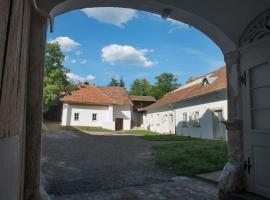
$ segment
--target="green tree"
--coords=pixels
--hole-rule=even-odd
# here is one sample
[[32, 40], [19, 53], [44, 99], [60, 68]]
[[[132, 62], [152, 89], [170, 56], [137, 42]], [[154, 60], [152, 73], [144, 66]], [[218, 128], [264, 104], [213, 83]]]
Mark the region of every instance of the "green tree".
[[113, 77], [112, 76], [110, 83], [109, 82], [108, 86], [118, 87], [117, 86], [125, 88], [123, 87], [125, 87], [125, 83], [123, 77], [122, 77], [118, 80], [117, 78]]
[[119, 86], [125, 88], [125, 83], [122, 76], [121, 77], [119, 81]]
[[132, 82], [131, 86], [129, 94], [130, 92], [130, 96], [131, 95], [146, 96], [149, 95], [151, 87], [151, 85], [147, 79], [136, 79]]
[[165, 94], [170, 92], [176, 89], [179, 85], [178, 82], [177, 84], [178, 79], [176, 76], [171, 73], [163, 73], [156, 77], [155, 76], [156, 82], [152, 87], [149, 92], [149, 94], [157, 99], [159, 99], [165, 95]]
[[45, 111], [51, 103], [52, 104], [56, 102], [60, 93], [63, 92], [68, 92], [68, 93], [74, 89], [74, 85], [70, 84], [68, 80], [66, 75], [69, 71], [69, 69], [65, 68], [63, 64], [65, 57], [64, 53], [60, 50], [60, 46], [58, 42], [54, 43], [51, 43], [47, 44], [47, 47], [45, 57], [44, 81], [44, 92], [43, 97], [44, 107]]
[[119, 86], [119, 81], [114, 77], [112, 77], [110, 82], [108, 86], [113, 86], [114, 87]]

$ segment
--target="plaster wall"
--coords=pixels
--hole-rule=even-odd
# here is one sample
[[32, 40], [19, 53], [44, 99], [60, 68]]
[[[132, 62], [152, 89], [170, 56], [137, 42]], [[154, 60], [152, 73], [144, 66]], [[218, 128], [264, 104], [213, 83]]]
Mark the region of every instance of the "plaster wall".
[[130, 130], [131, 128], [131, 117], [132, 107], [130, 106], [114, 106], [113, 109], [114, 116], [113, 114], [114, 123], [115, 123], [115, 119], [118, 118], [123, 118], [123, 129], [126, 130]]
[[[76, 105], [72, 105], [65, 103], [64, 105], [63, 103], [62, 121], [62, 125], [65, 126], [85, 126], [100, 127], [111, 130], [115, 130], [115, 119], [118, 118], [123, 118], [123, 129], [126, 130], [130, 130], [131, 122], [131, 107], [129, 106], [98, 106]], [[94, 122], [92, 119], [92, 114], [97, 114], [97, 118]], [[79, 113], [79, 119], [75, 121], [75, 113]]]
[[20, 177], [20, 173], [22, 170], [20, 164], [20, 157], [21, 151], [20, 146], [19, 136], [16, 136], [12, 137], [0, 140], [0, 199], [7, 200], [19, 199]]
[[[63, 105], [62, 124], [64, 126], [87, 126], [100, 127], [104, 127], [104, 124], [109, 122], [112, 123], [112, 118], [110, 118], [108, 106], [97, 106], [75, 105], [65, 104]], [[92, 114], [97, 114], [97, 118], [94, 122], [92, 119]], [[75, 121], [75, 113], [79, 113], [79, 119]]]
[[[183, 102], [175, 103], [171, 106], [165, 106], [154, 109], [148, 110], [146, 115], [143, 116], [143, 125], [146, 129], [163, 134], [169, 134], [171, 130], [169, 120], [169, 116], [172, 115], [173, 117], [173, 125], [175, 128], [177, 135], [189, 136], [194, 137], [211, 139], [214, 138], [212, 118], [213, 110], [218, 110], [222, 109], [223, 113], [223, 119], [227, 120], [228, 111], [227, 110], [227, 100], [226, 91], [222, 91], [224, 92], [220, 92], [203, 96], [188, 100]], [[190, 116], [195, 112], [199, 111], [200, 126], [194, 126], [192, 119], [189, 120]], [[185, 111], [187, 114], [187, 126], [183, 128], [183, 114]]]
[[[146, 115], [143, 116], [143, 124], [144, 128], [148, 129], [151, 131], [163, 134], [169, 134], [170, 132], [169, 116], [172, 115], [174, 116], [174, 111], [169, 108], [169, 106], [165, 106], [156, 109], [148, 110]], [[174, 121], [172, 122], [174, 125]], [[172, 118], [174, 119], [174, 117]]]
[[[188, 101], [175, 104], [176, 110], [176, 134], [178, 135], [194, 137], [201, 138], [212, 139], [214, 138], [213, 119], [213, 110], [222, 110], [223, 114], [223, 120], [227, 120], [227, 105], [226, 92], [222, 92], [194, 99]], [[194, 121], [193, 119], [195, 112], [199, 112], [199, 117], [200, 125], [198, 126], [194, 125]], [[186, 125], [183, 124], [183, 113], [187, 113], [187, 120]], [[225, 135], [226, 139], [227, 139], [227, 134]], [[220, 125], [223, 126], [225, 125]]]

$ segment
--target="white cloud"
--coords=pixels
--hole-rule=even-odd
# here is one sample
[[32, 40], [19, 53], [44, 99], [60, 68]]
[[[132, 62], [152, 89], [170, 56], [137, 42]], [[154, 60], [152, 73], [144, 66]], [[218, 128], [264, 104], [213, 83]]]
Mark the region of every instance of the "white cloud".
[[95, 78], [96, 77], [90, 74], [86, 76], [82, 76], [72, 73], [68, 73], [66, 74], [67, 76], [69, 81], [71, 82], [75, 82], [75, 83], [79, 82], [82, 83], [86, 81], [89, 82], [94, 80]]
[[78, 55], [82, 55], [82, 52], [78, 50], [75, 52], [75, 55], [80, 56]]
[[189, 28], [189, 25], [184, 23], [177, 20], [176, 20], [169, 18], [166, 20], [171, 23], [173, 26], [177, 26], [179, 28]]
[[75, 64], [77, 61], [74, 59], [72, 59], [71, 62], [73, 64]]
[[150, 60], [145, 57], [145, 54], [153, 51], [154, 50], [142, 49], [137, 49], [131, 46], [123, 45], [112, 44], [112, 45], [107, 46], [102, 49], [102, 55], [103, 61], [110, 63], [112, 65], [116, 64], [133, 65], [141, 66], [146, 67], [150, 67], [156, 64], [157, 63]]
[[86, 64], [87, 62], [87, 60], [84, 60], [80, 61], [80, 64]]
[[155, 14], [149, 13], [150, 18], [154, 20], [158, 20], [161, 23], [168, 23], [170, 26], [169, 31], [167, 32], [171, 33], [176, 30], [181, 29], [186, 29], [190, 27], [189, 25], [184, 23], [177, 20], [176, 20], [169, 18], [165, 20], [160, 17], [162, 16]]
[[72, 51], [76, 50], [77, 47], [81, 45], [80, 44], [76, 42], [72, 39], [70, 37], [64, 36], [59, 36], [61, 37], [56, 37], [54, 40], [50, 40], [49, 43], [58, 42], [60, 45], [62, 50], [66, 52]]
[[101, 8], [86, 8], [81, 10], [90, 18], [93, 18], [99, 21], [100, 22], [111, 24], [119, 27], [123, 27], [126, 23], [136, 17], [136, 11], [132, 9], [122, 8], [118, 8], [105, 7]]

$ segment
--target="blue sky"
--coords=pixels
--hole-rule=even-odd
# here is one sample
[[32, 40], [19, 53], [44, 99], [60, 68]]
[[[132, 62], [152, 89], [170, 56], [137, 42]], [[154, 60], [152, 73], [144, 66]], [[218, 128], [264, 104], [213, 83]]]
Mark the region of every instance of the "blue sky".
[[112, 77], [123, 77], [128, 90], [132, 81], [137, 78], [146, 78], [153, 84], [156, 76], [164, 72], [171, 72], [179, 77], [179, 82], [184, 83], [191, 76], [198, 76], [216, 69], [224, 65], [223, 56], [219, 48], [205, 35], [196, 29], [180, 22], [169, 19], [163, 20], [157, 15], [145, 12], [119, 8], [93, 8], [82, 10], [76, 10], [57, 17], [55, 20], [55, 28], [53, 33], [48, 33], [47, 38], [48, 42], [58, 41], [66, 56], [65, 66], [71, 70], [69, 75], [70, 79], [76, 82], [79, 80], [84, 81], [86, 80], [97, 85], [107, 85]]

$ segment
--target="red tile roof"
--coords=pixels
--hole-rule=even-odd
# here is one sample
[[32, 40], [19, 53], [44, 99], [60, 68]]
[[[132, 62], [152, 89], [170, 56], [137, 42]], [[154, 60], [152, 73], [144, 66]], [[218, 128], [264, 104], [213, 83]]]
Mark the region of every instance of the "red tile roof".
[[[227, 87], [226, 71], [226, 67], [222, 67], [216, 71], [207, 74], [189, 83], [182, 86], [176, 90], [165, 95], [164, 97], [147, 107], [143, 108], [143, 110], [155, 108], [166, 105], [176, 102], [184, 100], [205, 94], [206, 94], [218, 91], [225, 90]], [[202, 85], [202, 79], [207, 76], [208, 76], [208, 80], [212, 79], [213, 82], [209, 84]]]
[[113, 103], [117, 105], [133, 105], [126, 90], [122, 87], [118, 87], [102, 86], [104, 87], [101, 86], [97, 87], [100, 90], [105, 94], [112, 99]]
[[154, 97], [150, 96], [140, 96], [130, 95], [130, 99], [133, 101], [144, 101], [151, 102], [155, 102], [156, 100]]
[[127, 106], [131, 106], [132, 104], [131, 100], [130, 100], [127, 92], [124, 88], [118, 87], [99, 87], [92, 85], [79, 85], [77, 90], [73, 91], [70, 95], [65, 96], [62, 100], [64, 102], [76, 104], [93, 105], [116, 105]]

